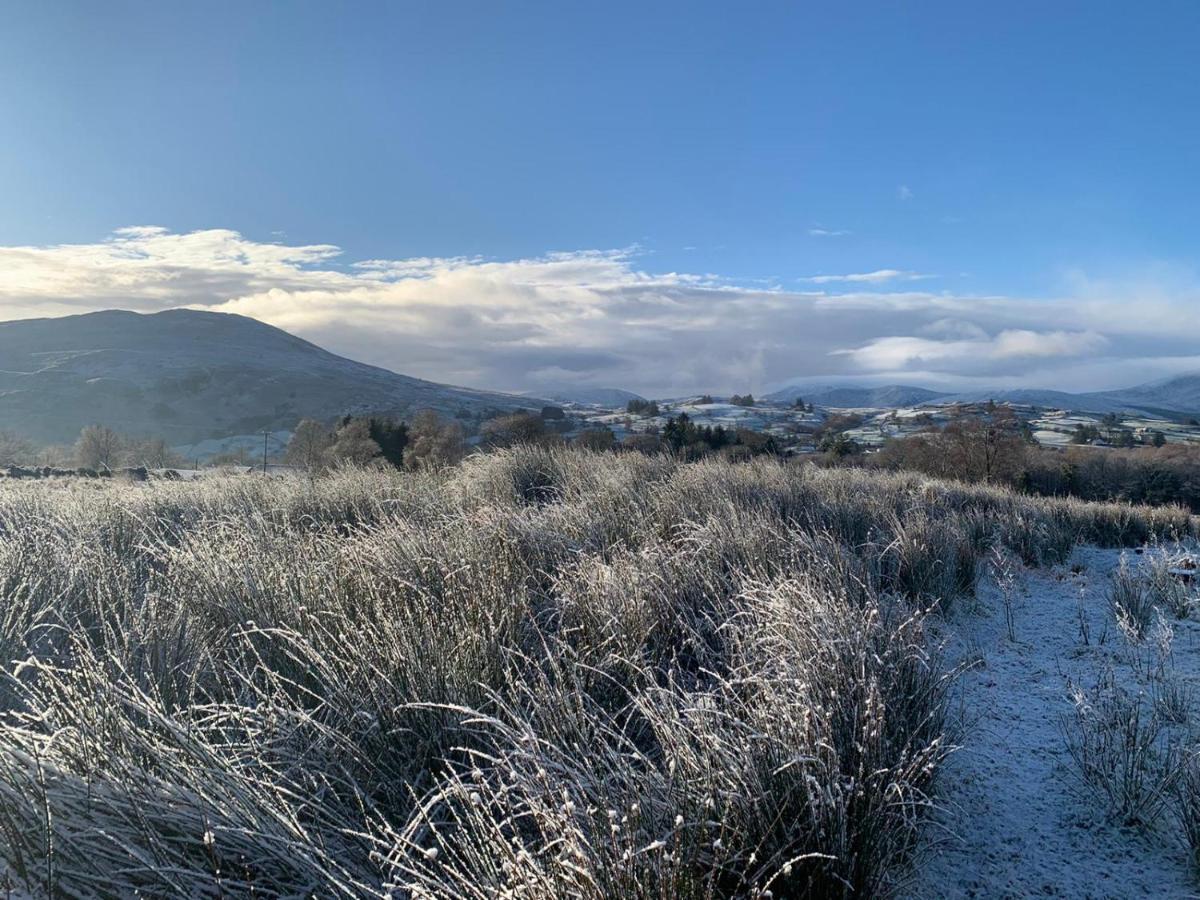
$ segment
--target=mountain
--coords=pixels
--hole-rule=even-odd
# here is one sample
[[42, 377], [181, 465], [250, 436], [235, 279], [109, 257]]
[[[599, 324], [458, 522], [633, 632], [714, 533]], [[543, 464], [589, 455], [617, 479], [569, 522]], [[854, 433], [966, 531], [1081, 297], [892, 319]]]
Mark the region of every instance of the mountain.
[[247, 317], [174, 308], [154, 314], [108, 311], [66, 317], [0, 322], [0, 426], [44, 442], [72, 442], [84, 426], [98, 422], [130, 435], [156, 435], [178, 444], [224, 436], [290, 428], [302, 417], [330, 420], [342, 414], [376, 413], [403, 416], [427, 407], [449, 415], [473, 416], [490, 409], [511, 410], [529, 402], [519, 397], [437, 384], [343, 358], [272, 326]]
[[561, 389], [548, 393], [542, 392], [538, 396], [557, 403], [572, 403], [584, 406], [593, 406], [609, 408], [625, 407], [630, 400], [645, 400], [641, 396], [632, 392], [616, 388], [597, 388], [577, 387]]
[[1019, 389], [965, 392], [951, 395], [938, 402], [980, 402], [988, 399], [1027, 404], [1047, 408], [1056, 408], [1095, 413], [1123, 412], [1159, 416], [1189, 414], [1194, 415], [1200, 412], [1200, 373], [1192, 373], [1152, 382], [1130, 388], [1099, 392], [1077, 393], [1037, 389]]
[[768, 394], [766, 399], [774, 402], [793, 403], [797, 397], [802, 397], [806, 403], [835, 408], [882, 408], [914, 406], [936, 401], [949, 395], [944, 393], [914, 386], [894, 385], [871, 387], [852, 385], [814, 385], [790, 387]]
[[1134, 408], [1192, 414], [1200, 414], [1200, 373], [1189, 373], [1139, 385], [1128, 389], [1105, 392], [1086, 396], [1096, 396]]
[[797, 396], [816, 405], [837, 408], [895, 408], [954, 402], [972, 403], [990, 400], [1097, 413], [1124, 412], [1158, 415], [1200, 414], [1200, 373], [1189, 373], [1121, 390], [1081, 393], [1032, 388], [1002, 389], [976, 389], [955, 392], [931, 390], [914, 386], [896, 385], [869, 387], [854, 385], [799, 385], [772, 392], [766, 399], [776, 402], [792, 403]]
[[1035, 406], [1044, 408], [1063, 409], [1097, 413], [1118, 412], [1128, 409], [1135, 410], [1102, 393], [1078, 394], [1060, 391], [1037, 389], [994, 389], [968, 391], [945, 396], [936, 402], [944, 403], [949, 402], [978, 403], [990, 400]]

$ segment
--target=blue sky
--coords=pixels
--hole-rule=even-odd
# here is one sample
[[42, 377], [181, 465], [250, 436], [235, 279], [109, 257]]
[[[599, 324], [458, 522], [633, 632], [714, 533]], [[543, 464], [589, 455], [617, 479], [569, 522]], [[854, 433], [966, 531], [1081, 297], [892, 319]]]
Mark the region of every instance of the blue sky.
[[[441, 279], [468, 260], [504, 264], [621, 249], [621, 284], [679, 274], [742, 299], [757, 290], [829, 295], [910, 295], [923, 312], [882, 332], [815, 323], [790, 355], [775, 326], [716, 347], [698, 309], [691, 321], [646, 324], [688, 334], [693, 347], [736, 359], [696, 389], [736, 389], [740, 378], [764, 387], [794, 376], [1057, 382], [1048, 386], [1087, 387], [1098, 378], [1129, 380], [1199, 367], [1185, 348], [1095, 311], [1150, 303], [1163, 322], [1193, 315], [1200, 193], [1200, 65], [1196, 60], [1200, 8], [1193, 3], [502, 3], [441, 1], [405, 3], [0, 3], [0, 248], [58, 252], [54, 266], [91, 258], [122, 228], [153, 225], [180, 236], [231, 230], [246, 245], [336, 246], [342, 251], [286, 265], [350, 274], [359, 260], [460, 260], [419, 277]], [[25, 268], [21, 283], [0, 281], [0, 302], [15, 315], [65, 312], [103, 302], [140, 308], [179, 303], [241, 309], [401, 371], [530, 389], [547, 380], [610, 381], [623, 373], [642, 390], [682, 390], [691, 383], [662, 372], [630, 373], [617, 337], [646, 316], [613, 320], [603, 364], [580, 366], [564, 358], [522, 369], [521, 348], [533, 359], [549, 345], [547, 310], [532, 310], [523, 337], [507, 341], [505, 366], [476, 369], [376, 347], [381, 322], [355, 329], [356, 304], [331, 298], [319, 316], [295, 300], [296, 280], [272, 286], [269, 271], [212, 294], [198, 275], [192, 293], [131, 290], [127, 303], [52, 269]], [[984, 339], [996, 346], [1006, 331], [1076, 335], [1073, 369], [1054, 370], [1047, 350], [1032, 367], [1009, 354], [988, 369], [947, 363], [941, 343]], [[1011, 314], [970, 312], [976, 298], [1011, 298]], [[166, 255], [161, 265], [211, 271], [213, 262]], [[461, 314], [485, 331], [493, 316], [469, 303]], [[588, 307], [568, 331], [612, 309]], [[397, 317], [415, 324], [409, 293]], [[937, 297], [956, 301], [946, 317]]]

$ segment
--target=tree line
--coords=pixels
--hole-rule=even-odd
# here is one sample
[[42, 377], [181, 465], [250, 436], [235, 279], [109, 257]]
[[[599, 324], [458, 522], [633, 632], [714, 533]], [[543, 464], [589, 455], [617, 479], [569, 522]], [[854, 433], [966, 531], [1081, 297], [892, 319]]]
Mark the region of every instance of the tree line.
[[[1148, 433], [1139, 448], [1110, 439], [1105, 449], [1073, 445], [1064, 451], [1037, 446], [1027, 425], [1004, 405], [991, 405], [981, 414], [964, 413], [940, 428], [932, 424], [920, 434], [887, 441], [879, 452], [867, 454], [844, 432], [862, 421], [852, 414], [827, 419], [816, 435], [817, 464], [862, 466], [917, 471], [939, 478], [1006, 485], [1030, 494], [1163, 504], [1180, 503], [1200, 514], [1200, 446], [1167, 444], [1160, 434]], [[305, 418], [297, 425], [283, 455], [284, 462], [310, 473], [345, 464], [390, 466], [409, 469], [435, 469], [457, 464], [475, 443], [481, 450], [522, 445], [562, 446], [569, 421], [559, 407], [546, 407], [539, 412], [526, 410], [497, 415], [483, 422], [476, 437], [469, 440], [461, 424], [425, 409], [407, 422], [380, 416], [347, 416], [328, 424]], [[152, 469], [183, 468], [189, 464], [160, 437], [129, 437], [100, 424], [84, 428], [73, 446], [40, 449], [16, 433], [0, 431], [0, 466], [53, 465], [103, 472], [133, 467]], [[665, 426], [627, 435], [621, 441], [607, 426], [585, 429], [570, 441], [573, 446], [595, 451], [667, 452], [690, 460], [713, 454], [736, 460], [781, 452], [775, 437], [746, 429], [699, 425], [683, 412], [667, 419]], [[210, 458], [210, 466], [229, 462], [257, 465], [255, 453]], [[1099, 433], [1110, 438], [1114, 425], [1103, 422]]]
[[825, 452], [816, 461], [826, 465], [851, 465], [914, 471], [945, 479], [1006, 485], [1023, 492], [1043, 496], [1072, 496], [1087, 500], [1160, 504], [1179, 503], [1200, 514], [1200, 446], [1168, 444], [1151, 433], [1142, 447], [1113, 442], [1107, 448], [1091, 447], [1076, 443], [1064, 450], [1038, 446], [1027, 426], [1006, 406], [993, 406], [983, 415], [961, 415], [940, 428], [931, 426], [927, 432], [887, 441], [878, 453], [862, 454], [857, 446], [850, 448], [832, 432], [820, 446]]
[[161, 437], [135, 437], [122, 434], [106, 426], [97, 424], [84, 427], [74, 445], [40, 447], [21, 435], [8, 431], [0, 431], [0, 467], [36, 465], [79, 468], [96, 471], [113, 471], [121, 468], [142, 467], [149, 469], [181, 467], [187, 463]]
[[436, 468], [457, 463], [466, 452], [465, 431], [458, 422], [444, 420], [433, 410], [424, 410], [407, 423], [386, 417], [372, 416], [361, 417], [345, 416], [330, 426], [312, 419], [303, 419], [295, 428], [284, 455], [287, 463], [311, 472], [342, 464], [363, 465], [380, 464], [413, 469]]
[[[288, 463], [310, 472], [339, 464], [382, 465], [418, 470], [440, 468], [456, 464], [466, 455], [470, 443], [460, 422], [444, 420], [435, 410], [424, 410], [407, 422], [379, 416], [344, 417], [331, 426], [309, 419], [302, 420], [294, 431], [285, 454]], [[477, 444], [486, 449], [525, 444], [561, 444], [567, 417], [561, 408], [547, 405], [538, 412], [522, 410], [496, 416], [482, 422]], [[594, 437], [589, 437], [588, 442], [595, 443]]]

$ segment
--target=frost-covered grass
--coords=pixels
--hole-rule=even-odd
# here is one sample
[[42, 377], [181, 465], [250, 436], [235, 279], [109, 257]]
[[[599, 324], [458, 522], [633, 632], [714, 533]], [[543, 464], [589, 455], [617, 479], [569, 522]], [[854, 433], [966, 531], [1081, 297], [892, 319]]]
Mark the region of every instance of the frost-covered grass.
[[1193, 647], [1189, 647], [1183, 666], [1175, 652], [1176, 628], [1190, 626], [1200, 593], [1190, 579], [1179, 577], [1181, 561], [1193, 559], [1194, 547], [1152, 548], [1135, 566], [1124, 555], [1112, 575], [1108, 594], [1110, 613], [1122, 641], [1120, 675], [1109, 665], [1100, 671], [1093, 688], [1073, 687], [1074, 714], [1063, 719], [1067, 748], [1083, 782], [1102, 799], [1112, 820], [1161, 835], [1177, 837], [1188, 846], [1195, 868], [1200, 874], [1200, 827], [1195, 819], [1200, 806], [1200, 730], [1194, 719], [1194, 687], [1196, 672]]
[[346, 471], [310, 482], [237, 479], [149, 485], [8, 483], [0, 492], [0, 854], [10, 876], [35, 894], [237, 896], [600, 897], [871, 896], [886, 892], [903, 870], [943, 757], [947, 676], [925, 633], [927, 621], [973, 587], [982, 558], [1000, 546], [1031, 564], [1061, 560], [1079, 540], [1115, 547], [1184, 534], [1192, 525], [1181, 511], [1024, 498], [1002, 490], [769, 462], [684, 464], [662, 458], [517, 449], [479, 457], [443, 474]]
[[[1160, 553], [1187, 549], [1146, 547], [1141, 554], [1081, 545], [1064, 563], [1038, 568], [1014, 566], [1010, 585], [1005, 567], [985, 566], [975, 600], [943, 627], [945, 659], [971, 668], [955, 681], [950, 730], [959, 749], [947, 760], [938, 779], [935, 818], [924, 830], [915, 870], [901, 896], [951, 898], [1049, 895], [1065, 897], [1189, 897], [1197, 894], [1183, 837], [1199, 833], [1191, 817], [1200, 802], [1197, 777], [1186, 785], [1179, 775], [1180, 763], [1197, 749], [1195, 696], [1200, 680], [1200, 621], [1155, 612], [1142, 637], [1119, 628], [1110, 598], [1114, 579], [1151, 572]], [[1016, 639], [1012, 640], [1005, 611], [1011, 598]]]

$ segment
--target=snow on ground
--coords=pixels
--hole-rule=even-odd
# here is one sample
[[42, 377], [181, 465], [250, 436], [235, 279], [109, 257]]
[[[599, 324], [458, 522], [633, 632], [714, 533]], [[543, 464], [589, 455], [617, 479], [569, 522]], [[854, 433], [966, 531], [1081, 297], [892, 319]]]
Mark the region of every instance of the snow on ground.
[[[1066, 565], [1020, 572], [1016, 580], [1015, 643], [1007, 638], [1001, 591], [990, 577], [981, 582], [977, 601], [964, 601], [946, 629], [947, 652], [952, 662], [982, 657], [983, 663], [961, 677], [953, 717], [960, 720], [959, 749], [946, 764], [938, 789], [939, 811], [927, 831], [926, 844], [916, 861], [916, 874], [903, 895], [912, 898], [1021, 897], [1038, 896], [1079, 898], [1200, 897], [1200, 885], [1191, 874], [1175, 826], [1146, 834], [1108, 822], [1100, 801], [1083, 787], [1066, 748], [1061, 722], [1072, 710], [1067, 679], [1090, 689], [1107, 664], [1127, 683], [1133, 678], [1127, 645], [1113, 622], [1106, 596], [1111, 573], [1120, 562], [1121, 552], [1080, 547]], [[1200, 622], [1173, 622], [1175, 674], [1194, 689], [1200, 681]], [[1090, 646], [1081, 638], [1080, 609], [1090, 626]], [[1131, 565], [1142, 558], [1129, 553]]]
[[1033, 431], [1033, 436], [1036, 442], [1042, 446], [1047, 446], [1066, 447], [1071, 445], [1071, 434], [1067, 432], [1044, 429], [1038, 429]]

